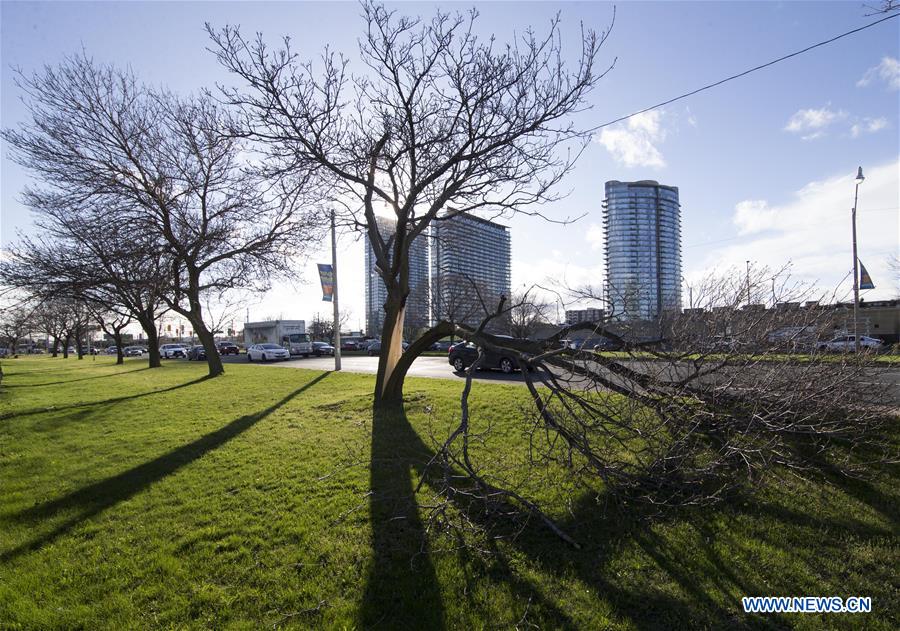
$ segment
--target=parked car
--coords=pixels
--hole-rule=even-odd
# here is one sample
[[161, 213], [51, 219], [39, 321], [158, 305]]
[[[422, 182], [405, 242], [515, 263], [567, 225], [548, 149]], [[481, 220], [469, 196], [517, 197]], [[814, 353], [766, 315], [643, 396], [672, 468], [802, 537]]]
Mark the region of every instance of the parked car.
[[105, 351], [107, 355], [116, 355], [118, 352], [118, 347], [116, 346], [108, 346]]
[[[449, 362], [457, 372], [462, 372], [478, 358], [478, 348], [472, 343], [460, 343], [453, 346], [449, 352], [448, 357]], [[498, 369], [507, 374], [519, 369], [516, 359], [511, 355], [485, 350], [484, 356], [479, 367], [481, 369]], [[500, 339], [508, 336], [496, 336]]]
[[205, 360], [207, 357], [206, 352], [204, 346], [200, 345], [194, 345], [188, 350], [187, 358], [189, 361], [194, 360]]
[[333, 356], [335, 352], [335, 348], [332, 346], [324, 342], [313, 342], [312, 346], [313, 348], [313, 354], [316, 356]]
[[622, 343], [611, 338], [605, 337], [600, 337], [592, 349], [596, 351], [617, 351], [622, 349], [623, 347]]
[[[817, 343], [816, 349], [821, 351], [844, 352], [853, 351], [856, 346], [855, 335], [845, 335], [836, 337], [829, 341]], [[859, 350], [876, 351], [883, 349], [884, 343], [879, 339], [866, 336], [859, 336]]]
[[440, 351], [449, 352], [453, 345], [459, 342], [442, 341], [438, 341], [431, 345], [430, 350], [435, 351]]
[[181, 357], [182, 358], [186, 358], [188, 353], [188, 348], [182, 344], [165, 344], [160, 347], [160, 356], [164, 359], [169, 359]]
[[[381, 350], [381, 340], [375, 340], [370, 343], [366, 349], [369, 356], [375, 356], [380, 354]], [[403, 351], [406, 351], [410, 344], [404, 340], [402, 343], [402, 347]]]
[[238, 346], [232, 342], [223, 341], [216, 344], [220, 355], [238, 355], [240, 351]]
[[142, 347], [134, 346], [128, 346], [123, 349], [123, 355], [126, 357], [139, 357], [143, 355], [143, 351]]
[[247, 350], [247, 357], [250, 362], [259, 360], [266, 361], [276, 359], [282, 359], [286, 360], [290, 358], [290, 354], [288, 350], [274, 343], [263, 343], [250, 346]]
[[359, 350], [359, 343], [354, 340], [341, 341], [341, 351], [352, 351]]

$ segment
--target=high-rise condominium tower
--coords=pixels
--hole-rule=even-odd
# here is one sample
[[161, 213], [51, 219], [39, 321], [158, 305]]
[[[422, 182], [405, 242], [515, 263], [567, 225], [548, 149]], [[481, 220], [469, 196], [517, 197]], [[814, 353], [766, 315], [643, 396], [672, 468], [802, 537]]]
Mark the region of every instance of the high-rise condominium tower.
[[[405, 327], [416, 329], [427, 327], [429, 320], [429, 283], [427, 238], [422, 234], [412, 242], [409, 249], [410, 265], [410, 294], [407, 299], [405, 318]], [[381, 336], [384, 319], [384, 306], [387, 296], [387, 290], [383, 280], [376, 268], [376, 259], [368, 239], [365, 241], [366, 305], [366, 334], [373, 336]], [[378, 231], [386, 241], [395, 232], [395, 222], [387, 218], [377, 218]]]
[[[495, 311], [501, 294], [509, 299], [511, 266], [510, 235], [507, 227], [475, 216], [463, 214], [439, 219], [432, 223], [432, 316], [434, 321], [445, 319], [473, 325], [479, 324], [486, 314]], [[491, 329], [503, 329], [505, 319], [493, 323]]]
[[605, 187], [604, 211], [606, 279], [605, 291], [609, 314], [620, 320], [650, 320], [658, 318], [664, 311], [680, 309], [681, 303], [681, 266], [680, 209], [678, 188], [664, 185], [652, 180], [633, 182], [607, 181]]

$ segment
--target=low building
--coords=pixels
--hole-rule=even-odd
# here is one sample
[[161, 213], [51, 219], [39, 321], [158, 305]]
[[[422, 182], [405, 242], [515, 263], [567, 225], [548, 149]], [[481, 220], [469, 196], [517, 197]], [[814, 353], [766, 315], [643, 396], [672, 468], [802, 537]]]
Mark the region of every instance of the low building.
[[565, 311], [566, 323], [568, 325], [578, 324], [584, 322], [599, 322], [604, 320], [606, 313], [604, 309], [596, 308], [584, 308], [586, 309], [568, 310]]

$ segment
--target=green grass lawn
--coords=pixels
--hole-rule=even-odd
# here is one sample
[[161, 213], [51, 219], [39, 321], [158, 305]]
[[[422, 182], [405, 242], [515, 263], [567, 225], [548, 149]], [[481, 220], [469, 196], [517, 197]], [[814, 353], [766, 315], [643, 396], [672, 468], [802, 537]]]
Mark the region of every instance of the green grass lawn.
[[[579, 628], [583, 629], [778, 628], [900, 628], [900, 532], [900, 477], [896, 468], [880, 470], [864, 482], [834, 478], [811, 484], [779, 471], [758, 494], [714, 509], [684, 510], [646, 521], [598, 506], [587, 495], [554, 483], [552, 471], [524, 484], [524, 491], [542, 499], [583, 548], [577, 551], [532, 522], [515, 538], [446, 533], [428, 518], [435, 498], [430, 483], [414, 492], [434, 447], [431, 436], [444, 437], [458, 416], [459, 382], [409, 378], [405, 417], [373, 419], [370, 407], [374, 376], [229, 364], [225, 376], [207, 381], [204, 364], [173, 362], [151, 371], [138, 359], [117, 368], [108, 357], [63, 360], [46, 358], [4, 361], [0, 403], [0, 629], [257, 628]], [[473, 423], [494, 428], [474, 455], [503, 471], [521, 471], [527, 457], [527, 437], [516, 418], [527, 391], [522, 387], [476, 383], [472, 397]], [[740, 609], [741, 595], [861, 595], [873, 598], [872, 614], [746, 615]]]

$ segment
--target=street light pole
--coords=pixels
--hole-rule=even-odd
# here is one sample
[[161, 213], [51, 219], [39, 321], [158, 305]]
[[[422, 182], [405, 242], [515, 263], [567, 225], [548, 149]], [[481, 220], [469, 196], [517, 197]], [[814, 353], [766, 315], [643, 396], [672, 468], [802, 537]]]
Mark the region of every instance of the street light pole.
[[332, 259], [332, 274], [333, 290], [332, 294], [333, 310], [333, 332], [335, 371], [341, 371], [340, 331], [340, 324], [338, 298], [338, 284], [337, 267], [336, 244], [335, 212], [332, 209], [331, 214]]
[[747, 273], [746, 271], [747, 293], [748, 308], [752, 302], [751, 297], [751, 293], [750, 270], [750, 260], [746, 260], [746, 265]]
[[857, 354], [859, 350], [858, 326], [859, 290], [858, 258], [857, 249], [856, 217], [859, 185], [865, 180], [861, 165], [855, 180], [856, 184], [855, 188], [854, 203], [851, 214], [852, 226], [853, 279], [853, 287], [854, 299], [853, 314], [854, 336], [854, 349]]

